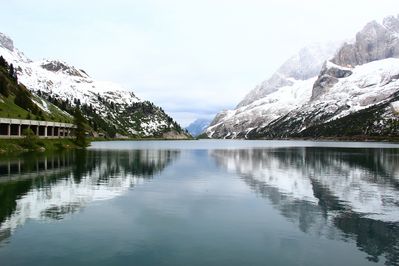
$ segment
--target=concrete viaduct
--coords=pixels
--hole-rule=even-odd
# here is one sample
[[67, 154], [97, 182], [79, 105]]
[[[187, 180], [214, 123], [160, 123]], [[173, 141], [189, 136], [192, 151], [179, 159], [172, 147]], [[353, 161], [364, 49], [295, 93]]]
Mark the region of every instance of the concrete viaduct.
[[25, 129], [29, 128], [40, 138], [70, 138], [74, 136], [74, 132], [76, 127], [74, 124], [54, 122], [45, 121], [27, 120], [16, 119], [4, 118], [0, 118], [0, 138], [22, 138], [24, 137], [22, 133]]

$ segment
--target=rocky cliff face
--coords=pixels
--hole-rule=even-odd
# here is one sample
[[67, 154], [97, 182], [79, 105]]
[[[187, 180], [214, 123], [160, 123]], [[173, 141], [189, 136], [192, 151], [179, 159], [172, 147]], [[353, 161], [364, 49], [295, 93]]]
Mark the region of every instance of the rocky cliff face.
[[334, 85], [338, 83], [340, 78], [345, 78], [351, 75], [352, 75], [352, 71], [348, 68], [344, 68], [333, 65], [332, 63], [327, 61], [323, 66], [318, 77], [313, 86], [312, 95], [311, 101], [316, 99], [322, 95], [328, 92], [328, 89], [332, 88]]
[[[296, 137], [353, 136], [357, 135], [376, 136], [381, 135], [392, 136], [399, 134], [398, 118], [393, 108], [398, 100], [397, 93], [399, 89], [399, 59], [399, 17], [387, 17], [382, 23], [370, 22], [357, 34], [354, 42], [350, 44], [346, 43], [339, 48], [331, 57], [325, 56], [321, 65], [310, 56], [302, 57], [299, 64], [292, 63], [290, 68], [296, 71], [288, 71], [285, 65], [270, 79], [250, 93], [239, 105], [237, 109], [223, 112], [217, 115], [207, 132], [208, 136], [215, 138], [277, 138]], [[290, 73], [290, 77], [281, 74], [281, 72]], [[308, 62], [313, 63], [315, 68], [309, 67]], [[349, 118], [355, 119], [353, 124]], [[319, 68], [316, 73], [312, 70]], [[344, 129], [341, 124], [347, 125]], [[278, 75], [279, 79], [274, 76]]]
[[381, 24], [375, 21], [368, 23], [356, 36], [356, 41], [351, 44], [345, 44], [338, 52], [332, 60], [332, 62], [340, 66], [353, 67], [374, 61], [389, 58], [395, 58], [399, 57], [399, 17], [386, 17]]
[[11, 51], [15, 50], [14, 49], [14, 45], [12, 40], [7, 36], [2, 33], [0, 33], [0, 45], [5, 48]]

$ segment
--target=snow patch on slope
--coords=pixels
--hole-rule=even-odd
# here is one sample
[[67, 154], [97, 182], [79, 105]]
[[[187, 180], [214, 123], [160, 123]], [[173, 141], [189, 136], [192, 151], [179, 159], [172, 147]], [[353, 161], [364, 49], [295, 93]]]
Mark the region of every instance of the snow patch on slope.
[[399, 101], [395, 101], [397, 102], [392, 102], [391, 104], [391, 108], [392, 108], [394, 113], [399, 114]]

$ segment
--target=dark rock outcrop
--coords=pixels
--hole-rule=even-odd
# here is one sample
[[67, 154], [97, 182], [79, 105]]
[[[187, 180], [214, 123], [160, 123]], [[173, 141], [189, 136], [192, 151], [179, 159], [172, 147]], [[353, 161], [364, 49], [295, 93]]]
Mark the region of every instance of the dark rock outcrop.
[[311, 100], [317, 99], [319, 96], [325, 93], [331, 88], [338, 82], [338, 79], [347, 77], [351, 75], [352, 75], [352, 71], [348, 69], [341, 68], [337, 66], [335, 66], [326, 62], [323, 66], [318, 78], [314, 84], [312, 92], [312, 96]]
[[56, 72], [61, 71], [73, 76], [81, 77], [88, 76], [84, 71], [80, 71], [73, 67], [69, 66], [65, 63], [58, 61], [49, 61], [42, 64], [41, 67], [49, 71]]

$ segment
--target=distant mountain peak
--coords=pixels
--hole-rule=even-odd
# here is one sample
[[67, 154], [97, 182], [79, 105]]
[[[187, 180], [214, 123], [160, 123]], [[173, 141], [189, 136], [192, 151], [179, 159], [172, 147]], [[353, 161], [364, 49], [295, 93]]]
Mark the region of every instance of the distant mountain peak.
[[277, 72], [287, 77], [293, 78], [297, 80], [306, 80], [313, 77], [317, 76], [319, 72], [324, 61], [332, 57], [338, 48], [340, 44], [334, 43], [329, 43], [323, 44], [319, 43], [315, 43], [301, 49], [298, 53], [285, 62], [278, 70]]
[[11, 51], [15, 50], [14, 49], [14, 44], [12, 39], [8, 36], [0, 32], [0, 45], [5, 48]]
[[399, 33], [399, 14], [397, 17], [393, 16], [389, 16], [383, 19], [383, 23], [382, 24], [389, 30], [394, 32]]
[[319, 74], [324, 62], [328, 59], [332, 58], [342, 42], [331, 42], [326, 44], [316, 43], [303, 48], [295, 55], [290, 58], [282, 65], [279, 68], [269, 79], [264, 81], [249, 93], [245, 97], [238, 105], [237, 108], [239, 108], [250, 104], [257, 100], [274, 92], [278, 89], [285, 86], [293, 86], [293, 80], [306, 80], [310, 78], [315, 77]]
[[189, 133], [193, 136], [196, 137], [200, 135], [205, 132], [205, 129], [210, 125], [211, 121], [212, 120], [206, 119], [198, 119], [193, 122], [187, 127], [186, 128]]
[[399, 17], [390, 16], [385, 18], [382, 23], [376, 21], [372, 21], [366, 24], [363, 29], [356, 34], [356, 40], [352, 43], [347, 43], [342, 46], [332, 60], [332, 62], [338, 65], [346, 67], [353, 67], [379, 60], [390, 58], [399, 58]]

